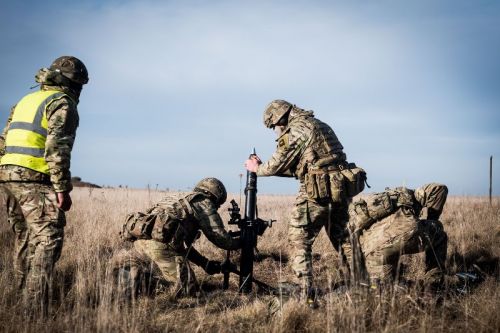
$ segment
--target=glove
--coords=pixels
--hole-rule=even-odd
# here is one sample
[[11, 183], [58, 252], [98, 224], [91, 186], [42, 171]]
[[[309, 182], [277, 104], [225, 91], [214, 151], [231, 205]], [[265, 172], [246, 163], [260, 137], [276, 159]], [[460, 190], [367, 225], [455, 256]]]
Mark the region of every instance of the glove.
[[221, 264], [221, 272], [224, 273], [229, 272], [233, 272], [237, 271], [237, 266], [231, 262], [225, 261]]
[[206, 265], [205, 268], [205, 272], [210, 275], [221, 273], [221, 263], [222, 262], [209, 260]]

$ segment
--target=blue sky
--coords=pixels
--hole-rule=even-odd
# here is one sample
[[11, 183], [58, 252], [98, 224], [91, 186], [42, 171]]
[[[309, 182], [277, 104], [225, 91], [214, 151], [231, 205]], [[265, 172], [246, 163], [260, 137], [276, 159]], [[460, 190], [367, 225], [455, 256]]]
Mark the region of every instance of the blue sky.
[[[262, 125], [262, 112], [272, 99], [286, 99], [306, 109], [314, 110], [318, 118], [330, 124], [338, 135], [350, 160], [366, 169], [373, 190], [402, 185], [413, 187], [432, 181], [448, 184], [451, 194], [484, 195], [488, 192], [489, 155], [494, 155], [494, 194], [500, 194], [500, 1], [387, 1], [143, 1], [13, 1], [0, 4], [0, 74], [0, 121], [4, 122], [10, 109], [33, 85], [36, 71], [61, 55], [74, 55], [85, 61], [90, 73], [90, 82], [84, 89], [79, 107], [81, 121], [72, 159], [72, 174], [101, 185], [169, 188], [186, 189], [205, 176], [219, 177], [233, 193], [239, 190], [239, 174], [244, 172], [243, 163], [254, 146], [264, 160], [275, 150], [275, 134]], [[294, 179], [261, 178], [260, 193], [294, 193], [299, 185]]]

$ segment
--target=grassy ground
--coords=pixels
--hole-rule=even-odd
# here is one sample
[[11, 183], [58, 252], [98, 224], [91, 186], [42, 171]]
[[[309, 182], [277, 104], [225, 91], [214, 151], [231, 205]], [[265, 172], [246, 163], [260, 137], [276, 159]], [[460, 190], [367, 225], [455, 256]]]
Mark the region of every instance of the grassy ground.
[[[500, 231], [500, 199], [496, 198], [491, 207], [485, 198], [465, 197], [450, 197], [441, 218], [449, 237], [448, 266], [455, 271], [469, 269], [475, 266], [485, 272], [486, 280], [470, 294], [462, 295], [451, 293], [445, 297], [432, 297], [420, 294], [413, 290], [394, 290], [380, 291], [352, 290], [341, 293], [326, 293], [320, 297], [320, 307], [313, 311], [294, 299], [285, 303], [277, 314], [271, 315], [269, 308], [274, 298], [263, 293], [242, 296], [237, 293], [237, 278], [232, 276], [230, 291], [221, 291], [222, 275], [209, 276], [196, 268], [197, 277], [205, 290], [197, 297], [174, 300], [169, 290], [152, 297], [143, 296], [129, 305], [114, 301], [111, 295], [113, 285], [106, 275], [106, 269], [112, 254], [131, 245], [120, 241], [118, 234], [124, 216], [129, 212], [143, 210], [159, 199], [164, 193], [123, 189], [98, 189], [78, 188], [73, 193], [74, 207], [68, 215], [64, 248], [56, 269], [53, 315], [48, 321], [29, 321], [25, 317], [13, 284], [12, 259], [13, 235], [6, 221], [0, 225], [0, 332], [150, 332], [189, 331], [230, 332], [237, 331], [269, 332], [308, 331], [314, 332], [429, 331], [445, 331], [500, 332], [500, 287], [499, 283]], [[260, 259], [255, 265], [254, 276], [272, 285], [281, 280], [294, 280], [288, 264], [287, 221], [294, 198], [286, 196], [259, 196], [259, 213], [262, 218], [279, 220], [259, 241]], [[338, 258], [323, 232], [314, 244], [314, 268], [318, 283], [325, 291], [337, 278]], [[214, 247], [202, 237], [194, 246], [210, 258], [223, 260], [225, 252]], [[421, 273], [422, 256], [414, 256], [404, 259], [409, 271], [415, 274]], [[228, 219], [225, 205], [220, 211], [224, 219]]]

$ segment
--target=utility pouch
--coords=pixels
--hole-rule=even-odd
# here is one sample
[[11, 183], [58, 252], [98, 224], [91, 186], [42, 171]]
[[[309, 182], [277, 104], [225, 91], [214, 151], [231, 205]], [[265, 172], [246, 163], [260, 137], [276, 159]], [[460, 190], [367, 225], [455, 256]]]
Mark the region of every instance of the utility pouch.
[[349, 228], [352, 232], [356, 232], [367, 229], [376, 221], [370, 217], [366, 201], [362, 199], [360, 199], [350, 205], [349, 206]]
[[179, 221], [171, 218], [168, 214], [161, 213], [155, 216], [155, 222], [151, 234], [151, 238], [155, 240], [160, 242], [167, 243], [171, 241], [175, 234], [179, 226]]
[[139, 239], [151, 239], [151, 233], [154, 223], [154, 215], [147, 215], [141, 212], [138, 212], [127, 215], [121, 234], [123, 240], [132, 241]]
[[362, 168], [358, 167], [353, 163], [349, 163], [348, 166], [340, 171], [344, 177], [346, 194], [349, 197], [353, 197], [360, 193], [364, 190], [365, 184], [367, 178], [366, 173]]
[[404, 207], [413, 208], [414, 199], [413, 191], [403, 187], [399, 188], [396, 188], [398, 195], [397, 202], [397, 206], [400, 207]]
[[318, 191], [316, 183], [316, 175], [311, 173], [306, 173], [304, 178], [304, 182], [306, 190], [306, 192], [309, 198], [315, 200], [318, 198]]
[[330, 193], [330, 185], [329, 176], [326, 172], [321, 174], [317, 174], [315, 178], [318, 191], [318, 199], [323, 200], [329, 198], [330, 196], [329, 191]]
[[396, 211], [397, 207], [393, 203], [390, 198], [390, 196], [385, 192], [374, 194], [366, 198], [368, 213], [371, 218], [375, 220], [380, 220]]
[[[330, 174], [323, 171], [316, 170], [308, 172], [305, 176], [305, 185], [307, 194], [309, 198], [315, 201], [330, 201], [332, 196], [331, 191], [331, 179]], [[333, 202], [338, 202], [337, 200]]]
[[344, 187], [344, 183], [342, 174], [340, 172], [336, 171], [337, 172], [331, 172], [328, 174], [329, 178], [331, 198], [331, 202], [335, 203], [342, 202], [345, 195]]

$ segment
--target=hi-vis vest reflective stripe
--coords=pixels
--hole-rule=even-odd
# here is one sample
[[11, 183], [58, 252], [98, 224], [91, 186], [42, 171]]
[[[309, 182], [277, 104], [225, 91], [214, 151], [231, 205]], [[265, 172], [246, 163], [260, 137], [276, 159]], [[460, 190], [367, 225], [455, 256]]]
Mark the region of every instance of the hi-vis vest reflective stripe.
[[53, 101], [61, 98], [66, 95], [59, 91], [49, 90], [51, 91], [40, 91], [27, 95], [19, 102], [15, 108], [9, 128], [5, 140], [5, 150], [6, 154], [1, 158], [0, 165], [19, 165], [45, 174], [49, 174], [49, 169], [44, 157], [48, 123], [46, 115], [46, 107]]

